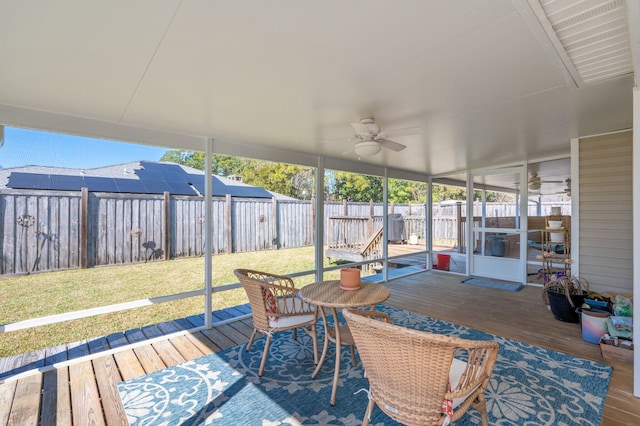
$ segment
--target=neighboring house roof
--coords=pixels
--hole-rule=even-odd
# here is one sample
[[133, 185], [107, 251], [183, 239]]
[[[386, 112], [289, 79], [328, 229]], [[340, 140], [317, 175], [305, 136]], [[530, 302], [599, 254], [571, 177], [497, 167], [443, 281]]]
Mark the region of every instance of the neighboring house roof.
[[[91, 191], [102, 192], [160, 194], [166, 192], [176, 195], [204, 195], [205, 176], [203, 171], [186, 166], [173, 163], [146, 161], [139, 161], [104, 167], [89, 169], [77, 169], [40, 166], [26, 166], [0, 170], [0, 188], [20, 189], [79, 190], [84, 187]], [[212, 176], [212, 191], [214, 196], [227, 196], [249, 198], [264, 198], [293, 199], [289, 197], [254, 186], [219, 176]]]

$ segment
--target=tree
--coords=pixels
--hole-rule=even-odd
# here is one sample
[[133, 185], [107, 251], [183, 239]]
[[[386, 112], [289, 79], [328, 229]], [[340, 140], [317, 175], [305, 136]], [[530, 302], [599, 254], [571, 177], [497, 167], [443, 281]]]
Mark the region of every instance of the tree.
[[466, 200], [466, 188], [462, 187], [435, 184], [432, 187], [432, 202], [436, 203], [439, 202], [453, 200], [463, 201]]
[[381, 177], [338, 171], [333, 173], [333, 180], [331, 185], [327, 187], [328, 199], [339, 201], [344, 200], [358, 202], [367, 202], [371, 200], [375, 202], [382, 202], [383, 190], [382, 178]]
[[[245, 168], [250, 166], [250, 163], [255, 160], [241, 159], [243, 158], [235, 157], [221, 155], [212, 155], [212, 173], [216, 175], [227, 176], [234, 174], [240, 174]], [[204, 160], [205, 154], [201, 152], [188, 151], [182, 150], [171, 150], [166, 152], [160, 160], [162, 162], [171, 162], [188, 166], [200, 170], [204, 170], [205, 166]]]
[[[264, 161], [214, 154], [212, 158], [212, 174], [226, 177], [237, 173], [243, 177], [243, 182], [254, 186], [258, 186], [277, 193], [300, 199], [307, 199], [313, 196], [315, 173], [314, 169], [294, 165]], [[204, 171], [204, 153], [180, 150], [172, 150], [165, 153], [160, 161], [177, 163], [195, 168]]]
[[243, 174], [245, 183], [262, 187], [281, 194], [300, 199], [306, 199], [313, 196], [315, 173], [314, 169], [307, 168], [301, 166], [263, 161], [256, 161], [252, 166], [244, 169]]
[[388, 181], [388, 200], [393, 203], [400, 204], [416, 203], [423, 204], [426, 202], [426, 196], [427, 184], [423, 182], [410, 181], [390, 178]]
[[195, 168], [195, 169], [204, 170], [204, 153], [200, 152], [189, 151], [181, 150], [170, 150], [165, 153], [160, 160], [162, 162], [171, 162], [184, 165]]

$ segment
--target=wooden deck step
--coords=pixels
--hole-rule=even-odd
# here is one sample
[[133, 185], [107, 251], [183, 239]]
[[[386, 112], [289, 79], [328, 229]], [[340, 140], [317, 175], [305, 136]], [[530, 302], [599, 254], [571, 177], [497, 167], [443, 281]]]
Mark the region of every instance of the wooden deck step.
[[[186, 330], [204, 325], [204, 315], [195, 315], [189, 317], [129, 330], [95, 338], [86, 341], [82, 341], [4, 358], [0, 358], [0, 380], [16, 374], [65, 361], [75, 359], [86, 355], [98, 353], [130, 344], [174, 333], [181, 330]], [[213, 324], [221, 323], [251, 314], [251, 309], [249, 303], [212, 312], [212, 318]]]

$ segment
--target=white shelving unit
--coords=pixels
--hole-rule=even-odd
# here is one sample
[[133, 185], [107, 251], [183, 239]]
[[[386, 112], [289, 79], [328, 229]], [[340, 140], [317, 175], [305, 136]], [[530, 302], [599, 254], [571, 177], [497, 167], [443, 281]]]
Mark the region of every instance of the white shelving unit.
[[[567, 276], [571, 276], [570, 232], [568, 228], [568, 218], [563, 216], [546, 216], [546, 225], [542, 231], [542, 254], [536, 256], [537, 259], [542, 261], [542, 268], [545, 276], [549, 276], [555, 273], [561, 272]], [[562, 245], [562, 252], [558, 252], [553, 248], [559, 245]]]

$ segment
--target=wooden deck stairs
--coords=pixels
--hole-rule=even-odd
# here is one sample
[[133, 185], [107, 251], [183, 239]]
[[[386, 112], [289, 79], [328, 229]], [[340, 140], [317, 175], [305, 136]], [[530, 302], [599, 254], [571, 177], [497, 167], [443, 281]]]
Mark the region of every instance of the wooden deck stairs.
[[352, 262], [363, 262], [372, 259], [380, 258], [382, 255], [382, 244], [383, 228], [379, 227], [364, 243], [352, 246], [330, 247], [325, 251], [325, 256], [330, 259], [335, 259], [344, 260]]

